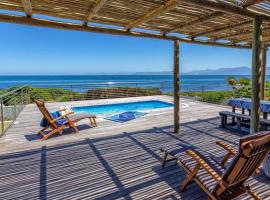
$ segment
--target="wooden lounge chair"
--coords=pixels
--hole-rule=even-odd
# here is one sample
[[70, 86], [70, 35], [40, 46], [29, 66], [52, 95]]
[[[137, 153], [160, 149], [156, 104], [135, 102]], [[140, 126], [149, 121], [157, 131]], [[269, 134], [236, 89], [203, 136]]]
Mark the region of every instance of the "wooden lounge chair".
[[[78, 133], [79, 131], [80, 130], [76, 127], [76, 123], [80, 120], [84, 119], [89, 118], [92, 127], [93, 126], [97, 126], [96, 119], [95, 121], [96, 116], [86, 113], [82, 113], [74, 114], [73, 112], [69, 112], [65, 114], [61, 115], [57, 117], [53, 117], [52, 113], [49, 112], [45, 106], [45, 102], [43, 100], [37, 99], [39, 100], [35, 100], [35, 102], [37, 106], [43, 115], [44, 119], [46, 120], [48, 124], [41, 130], [37, 133], [42, 135], [42, 140], [46, 140], [47, 139], [51, 136], [56, 133], [58, 133], [62, 134], [62, 131], [66, 128], [73, 128], [76, 133]], [[45, 134], [44, 131], [48, 129], [48, 128], [52, 128], [50, 132]], [[63, 111], [63, 109], [62, 109], [58, 111]]]
[[[211, 159], [207, 159], [207, 156], [201, 154], [196, 150], [189, 149], [181, 152], [174, 156], [180, 166], [187, 172], [187, 176], [180, 186], [180, 191], [183, 191], [190, 182], [194, 180], [207, 194], [209, 199], [216, 200], [227, 200], [232, 199], [246, 192], [251, 195], [255, 200], [261, 199], [257, 194], [253, 192], [249, 186], [245, 184], [246, 180], [257, 170], [270, 150], [270, 132], [260, 132], [260, 133], [240, 139], [239, 148], [238, 152], [234, 152], [236, 151], [228, 145], [222, 142], [217, 142], [218, 145], [222, 147], [228, 152], [224, 158], [223, 158], [221, 166]], [[232, 161], [226, 169], [222, 167], [231, 156], [233, 156]], [[170, 153], [164, 151], [167, 155]], [[164, 157], [165, 163], [166, 161], [166, 157]]]

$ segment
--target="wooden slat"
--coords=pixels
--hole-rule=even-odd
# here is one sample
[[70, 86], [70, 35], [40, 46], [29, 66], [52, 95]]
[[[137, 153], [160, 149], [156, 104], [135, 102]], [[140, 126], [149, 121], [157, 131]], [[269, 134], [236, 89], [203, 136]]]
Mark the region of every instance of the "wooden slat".
[[21, 0], [22, 2], [22, 6], [23, 4], [24, 11], [28, 17], [31, 17], [33, 13], [32, 9], [32, 5], [31, 0]]
[[92, 20], [92, 19], [98, 12], [106, 2], [108, 0], [96, 0], [94, 6], [91, 7], [84, 20], [84, 25], [85, 25]]
[[138, 26], [145, 23], [145, 22], [149, 21], [154, 18], [169, 10], [173, 8], [177, 5], [178, 1], [176, 0], [170, 0], [163, 5], [155, 9], [134, 21], [130, 23], [126, 26], [124, 30], [129, 30]]

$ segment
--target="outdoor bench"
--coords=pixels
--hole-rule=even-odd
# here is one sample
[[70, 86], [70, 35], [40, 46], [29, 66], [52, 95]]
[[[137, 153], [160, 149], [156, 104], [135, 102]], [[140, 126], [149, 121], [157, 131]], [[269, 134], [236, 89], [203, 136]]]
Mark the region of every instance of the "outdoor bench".
[[[236, 126], [238, 130], [241, 130], [242, 121], [243, 123], [246, 119], [246, 121], [250, 121], [251, 120], [251, 116], [243, 114], [227, 111], [223, 111], [219, 112], [219, 114], [221, 117], [221, 128], [223, 128], [227, 127], [228, 123], [228, 116], [234, 118], [236, 118]], [[267, 127], [270, 126], [270, 120], [260, 118], [260, 129], [263, 130], [267, 130]], [[234, 125], [233, 123], [232, 125]]]

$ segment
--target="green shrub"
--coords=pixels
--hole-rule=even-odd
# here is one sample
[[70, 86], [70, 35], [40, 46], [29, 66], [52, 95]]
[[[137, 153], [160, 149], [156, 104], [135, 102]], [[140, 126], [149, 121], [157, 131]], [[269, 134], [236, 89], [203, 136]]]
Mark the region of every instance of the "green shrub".
[[181, 93], [181, 95], [186, 96], [193, 97], [198, 100], [206, 102], [211, 103], [221, 104], [225, 102], [225, 101], [233, 96], [233, 92], [231, 91], [208, 91], [206, 92], [185, 92]]

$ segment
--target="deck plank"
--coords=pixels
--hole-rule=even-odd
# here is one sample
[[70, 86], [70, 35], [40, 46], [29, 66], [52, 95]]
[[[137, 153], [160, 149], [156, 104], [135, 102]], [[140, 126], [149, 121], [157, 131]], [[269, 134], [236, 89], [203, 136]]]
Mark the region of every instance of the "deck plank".
[[[204, 192], [194, 183], [188, 186], [185, 192], [178, 193], [178, 188], [185, 175], [184, 171], [175, 163], [171, 163], [163, 169], [160, 164], [161, 156], [158, 148], [168, 145], [190, 144], [198, 147], [203, 151], [216, 155], [222, 154], [221, 150], [215, 145], [215, 141], [222, 140], [236, 147], [241, 135], [219, 128], [220, 120], [217, 116], [219, 111], [229, 109], [224, 107], [187, 100], [182, 100], [181, 103], [187, 103], [190, 107], [181, 109], [181, 134], [173, 134], [172, 119], [172, 109], [163, 110], [158, 112], [150, 112], [144, 117], [123, 124], [99, 119], [99, 125], [96, 129], [87, 127], [78, 134], [69, 133], [54, 137], [44, 142], [38, 140], [28, 141], [24, 136], [28, 134], [35, 134], [39, 127], [40, 114], [33, 104], [25, 108], [17, 119], [18, 123], [14, 124], [9, 130], [6, 136], [0, 139], [0, 199], [126, 199], [171, 199], [198, 200], [207, 198]], [[262, 173], [254, 176], [248, 181], [252, 188], [264, 199], [270, 199], [270, 181]], [[52, 110], [57, 109], [61, 103], [47, 105]], [[167, 97], [157, 96], [152, 98], [172, 101]], [[252, 199], [248, 196], [244, 195], [237, 199]], [[79, 102], [83, 105], [88, 102]]]

